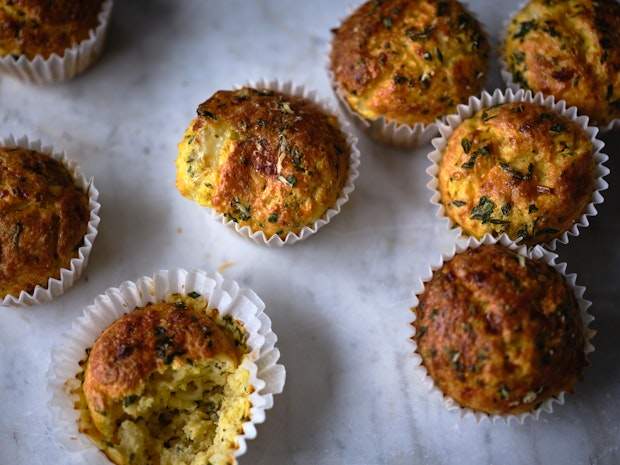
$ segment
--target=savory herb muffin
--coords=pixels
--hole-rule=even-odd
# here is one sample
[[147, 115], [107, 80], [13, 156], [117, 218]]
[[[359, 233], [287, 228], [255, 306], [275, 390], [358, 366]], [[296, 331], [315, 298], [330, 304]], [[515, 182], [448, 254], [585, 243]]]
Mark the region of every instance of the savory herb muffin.
[[447, 114], [453, 113], [458, 104], [466, 102], [468, 97], [482, 90], [487, 70], [489, 53], [488, 40], [478, 21], [456, 0], [388, 0], [378, 1], [370, 0], [360, 6], [334, 29], [329, 60], [336, 92], [342, 97], [351, 110], [366, 120], [374, 120], [383, 117], [387, 123], [394, 121], [400, 125], [430, 124]]
[[80, 431], [88, 435], [116, 465], [131, 465], [208, 463], [215, 464], [235, 464], [234, 452], [238, 447], [237, 438], [250, 415], [250, 395], [254, 388], [249, 382], [250, 372], [240, 363], [249, 351], [245, 344], [247, 336], [245, 329], [230, 317], [222, 318], [215, 309], [206, 310], [206, 302], [196, 296], [173, 295], [169, 301], [148, 304], [123, 315], [106, 328], [87, 352], [79, 378], [84, 381], [79, 390]]
[[566, 392], [574, 392], [574, 383], [582, 377], [582, 371], [586, 366], [586, 332], [577, 296], [562, 274], [547, 263], [526, 257], [496, 242], [467, 249], [445, 262], [437, 269], [419, 294], [414, 323], [416, 351], [422, 358], [422, 364], [438, 388], [462, 407], [487, 414], [514, 415], [536, 410], [547, 400]]
[[22, 291], [32, 294], [37, 285], [47, 289], [50, 278], [60, 279], [61, 269], [71, 269], [71, 259], [78, 257], [78, 250], [83, 244], [88, 229], [90, 216], [89, 194], [77, 186], [69, 171], [60, 161], [48, 154], [18, 146], [6, 146], [0, 148], [0, 298], [10, 296], [18, 297]]
[[38, 56], [47, 58], [54, 53], [60, 56], [64, 54], [65, 50], [80, 42], [89, 38], [90, 31], [96, 28], [99, 22], [98, 16], [101, 11], [104, 0], [92, 0], [88, 1], [72, 0], [58, 0], [54, 1], [42, 0], [2, 0], [0, 4], [0, 56], [12, 56], [16, 58], [23, 56], [31, 60]]
[[198, 107], [198, 116], [192, 121], [178, 147], [176, 186], [182, 195], [222, 215], [226, 221], [249, 227], [252, 232], [262, 232], [267, 240], [273, 236], [284, 239], [290, 234], [299, 235], [303, 228], [311, 227], [331, 209], [335, 208], [352, 173], [352, 148], [336, 116], [328, 113], [310, 99], [274, 90], [245, 87], [238, 90], [220, 90]]
[[524, 88], [565, 100], [568, 105], [576, 106], [591, 118], [593, 125], [603, 126], [620, 117], [620, 3], [616, 0], [530, 0], [519, 12], [514, 15], [509, 23], [503, 45], [504, 59], [512, 82]]
[[512, 240], [520, 239], [529, 245], [551, 241], [569, 230], [584, 213], [592, 198], [595, 184], [596, 166], [592, 141], [584, 128], [568, 117], [543, 104], [530, 101], [515, 101], [484, 107], [462, 121], [447, 138], [438, 163], [437, 188], [446, 215], [468, 235], [480, 238], [487, 233], [497, 236], [505, 232]]

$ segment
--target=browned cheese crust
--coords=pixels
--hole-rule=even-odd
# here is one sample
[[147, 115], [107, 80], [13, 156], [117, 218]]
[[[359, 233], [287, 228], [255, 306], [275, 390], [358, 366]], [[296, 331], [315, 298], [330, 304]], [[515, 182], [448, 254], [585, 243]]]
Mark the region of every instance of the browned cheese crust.
[[615, 0], [532, 0], [514, 16], [509, 25], [504, 46], [505, 59], [514, 81], [525, 88], [564, 100], [570, 105], [577, 106], [580, 111], [590, 116], [594, 125], [604, 125], [620, 116], [620, 4]]
[[545, 400], [562, 392], [574, 392], [574, 382], [581, 378], [582, 369], [586, 366], [584, 328], [575, 295], [561, 274], [548, 265], [525, 258], [500, 245], [484, 245], [457, 255], [435, 272], [420, 296], [415, 320], [417, 351], [422, 357], [424, 365], [438, 387], [462, 406], [490, 414], [517, 414], [535, 409]]
[[75, 257], [87, 231], [90, 212], [88, 195], [76, 187], [70, 174], [62, 164], [49, 155], [18, 147], [0, 147], [0, 298], [9, 295], [18, 296], [22, 290], [31, 293], [37, 284], [47, 288], [49, 278], [59, 278], [61, 268], [70, 268], [70, 260]]
[[0, 1], [0, 56], [6, 56], [11, 55], [17, 58], [23, 55], [30, 59], [38, 55], [47, 58], [53, 53], [62, 56], [65, 50], [82, 41], [88, 39], [90, 30], [96, 28], [98, 21], [97, 17], [101, 9], [102, 0], [57, 0], [53, 1], [43, 0], [13, 0], [9, 1]]
[[488, 64], [489, 47], [487, 39], [479, 23], [458, 1], [375, 0], [364, 3], [334, 30], [330, 58], [334, 79], [351, 109], [367, 119], [372, 120], [383, 116], [386, 120], [413, 126], [417, 123], [431, 123], [446, 114], [452, 114], [457, 104], [466, 102], [469, 96], [476, 94], [482, 89]]
[[480, 238], [486, 233], [497, 235], [505, 232], [513, 239], [521, 238], [525, 243], [532, 244], [546, 242], [568, 230], [583, 213], [591, 199], [594, 186], [596, 168], [592, 144], [586, 132], [576, 123], [543, 105], [517, 102], [483, 109], [461, 123], [449, 137], [439, 164], [438, 189], [447, 215], [468, 234]]
[[204, 359], [217, 359], [227, 361], [236, 367], [238, 360], [234, 345], [222, 330], [208, 317], [180, 304], [164, 303], [157, 303], [135, 310], [120, 317], [101, 334], [91, 349], [84, 372], [84, 395], [96, 424], [98, 416], [103, 414], [114, 404], [122, 403], [124, 399], [133, 394], [137, 393], [153, 372], [160, 371], [174, 364], [185, 364]]
[[351, 149], [336, 117], [327, 113], [307, 99], [287, 95], [277, 92], [245, 88], [235, 91], [219, 91], [197, 108], [198, 116], [191, 123], [178, 147], [176, 186], [182, 195], [214, 210], [242, 226], [247, 225], [253, 231], [263, 231], [267, 238], [276, 235], [283, 237], [290, 233], [299, 233], [304, 226], [310, 226], [336, 205], [348, 177]]

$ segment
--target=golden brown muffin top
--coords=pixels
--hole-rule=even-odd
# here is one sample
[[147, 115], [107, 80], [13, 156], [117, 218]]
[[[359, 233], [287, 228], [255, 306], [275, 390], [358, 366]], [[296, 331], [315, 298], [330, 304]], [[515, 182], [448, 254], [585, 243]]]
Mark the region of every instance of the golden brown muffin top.
[[65, 50], [89, 37], [89, 31], [95, 28], [98, 24], [98, 18], [103, 0], [12, 0], [8, 1], [0, 1], [0, 56], [12, 55], [17, 58], [23, 55], [30, 59], [38, 55], [47, 58], [53, 53], [62, 56]]
[[70, 174], [61, 162], [46, 154], [19, 147], [0, 147], [0, 296], [13, 295], [17, 297], [22, 290], [31, 293], [37, 284], [47, 288], [48, 278], [59, 278], [61, 268], [70, 268], [70, 260], [75, 257], [87, 231], [90, 213], [88, 195], [76, 187]]
[[577, 106], [580, 111], [590, 116], [594, 125], [605, 125], [615, 118], [620, 118], [620, 4], [615, 0], [531, 0], [509, 23], [504, 49], [506, 62], [515, 82], [525, 88], [566, 100], [567, 104]]
[[583, 213], [591, 200], [594, 187], [596, 167], [592, 143], [583, 128], [568, 118], [541, 104], [522, 102], [515, 102], [484, 108], [462, 122], [449, 137], [439, 162], [438, 187], [446, 212], [467, 234], [480, 238], [486, 233], [497, 235], [505, 232], [514, 240], [520, 238], [529, 245], [548, 241], [566, 232]]
[[384, 116], [388, 122], [395, 121], [400, 124], [432, 123], [437, 118], [453, 112], [457, 104], [465, 102], [470, 95], [477, 94], [482, 88], [487, 69], [489, 48], [487, 39], [476, 19], [466, 11], [460, 3], [454, 0], [445, 1], [431, 0], [418, 1], [404, 0], [367, 1], [345, 19], [338, 28], [334, 29], [330, 59], [335, 81], [341, 89], [350, 107], [364, 118], [373, 119]]
[[516, 414], [536, 409], [543, 401], [564, 391], [572, 393], [575, 381], [581, 378], [582, 369], [586, 366], [584, 327], [575, 294], [562, 275], [549, 265], [526, 258], [500, 245], [483, 245], [459, 254], [435, 271], [419, 298], [415, 320], [417, 351], [422, 357], [424, 366], [439, 388], [462, 406], [491, 414]]
[[233, 91], [219, 91], [197, 108], [198, 116], [191, 123], [178, 147], [176, 186], [181, 194], [224, 215], [241, 226], [246, 225], [253, 231], [263, 231], [268, 238], [275, 234], [284, 237], [290, 232], [299, 233], [304, 226], [309, 226], [324, 215], [329, 208], [334, 208], [348, 177], [351, 149], [336, 117], [327, 113], [309, 99], [287, 95], [280, 92], [246, 88]]
[[135, 310], [122, 316], [109, 326], [99, 337], [90, 350], [84, 376], [84, 393], [90, 408], [96, 411], [103, 411], [110, 401], [119, 401], [130, 395], [135, 394], [146, 381], [150, 374], [174, 364], [184, 364], [203, 359], [215, 359], [226, 361], [236, 368], [238, 361], [233, 343], [211, 318], [179, 303], [155, 303]]

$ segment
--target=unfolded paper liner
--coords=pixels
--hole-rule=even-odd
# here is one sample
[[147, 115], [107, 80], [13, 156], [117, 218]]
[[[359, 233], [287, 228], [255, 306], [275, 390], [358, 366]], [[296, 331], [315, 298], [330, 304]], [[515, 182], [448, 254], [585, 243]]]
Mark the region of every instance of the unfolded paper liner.
[[78, 431], [79, 411], [73, 407], [78, 395], [71, 392], [79, 386], [76, 376], [82, 369], [79, 363], [85, 356], [85, 350], [91, 347], [102, 331], [123, 315], [147, 304], [165, 301], [173, 294], [187, 295], [195, 291], [208, 302], [207, 310], [217, 309], [220, 315], [230, 315], [242, 325], [248, 333], [247, 345], [251, 351], [243, 358], [242, 364], [250, 373], [249, 383], [255, 388], [250, 397], [251, 406], [249, 420], [242, 424], [242, 431], [236, 438], [237, 448], [232, 452], [235, 457], [243, 455], [247, 449], [246, 441], [257, 437], [256, 425], [265, 421], [267, 410], [273, 407], [273, 396], [282, 392], [286, 375], [284, 366], [277, 363], [281, 353], [275, 346], [277, 338], [271, 327], [271, 320], [264, 312], [265, 304], [252, 290], [240, 287], [237, 282], [223, 278], [219, 273], [211, 273], [200, 270], [171, 269], [159, 271], [151, 277], [142, 277], [135, 282], [125, 281], [117, 288], [110, 288], [95, 298], [94, 303], [85, 308], [83, 315], [74, 321], [71, 330], [63, 334], [58, 345], [52, 350], [51, 363], [47, 373], [47, 388], [50, 395], [48, 405], [56, 440], [65, 450], [82, 454], [85, 462], [94, 465], [110, 465], [110, 461], [88, 437]]
[[38, 284], [31, 293], [24, 291], [20, 292], [19, 296], [7, 295], [0, 301], [0, 306], [29, 306], [50, 301], [69, 290], [82, 274], [86, 268], [93, 245], [98, 233], [98, 229], [100, 221], [99, 212], [101, 206], [98, 201], [99, 192], [94, 185], [92, 177], [88, 181], [80, 170], [77, 164], [69, 159], [65, 152], [55, 151], [52, 146], [43, 146], [40, 140], [30, 141], [27, 136], [16, 139], [12, 134], [5, 138], [0, 138], [0, 147], [20, 147], [46, 154], [57, 160], [66, 168], [77, 187], [88, 195], [90, 215], [82, 246], [78, 249], [76, 257], [71, 258], [69, 268], [61, 268], [59, 278], [49, 278], [46, 288]]
[[[418, 306], [418, 297], [424, 290], [425, 285], [432, 277], [434, 272], [439, 269], [456, 255], [483, 245], [499, 244], [527, 258], [544, 263], [552, 267], [565, 278], [569, 287], [573, 289], [579, 307], [584, 330], [585, 341], [584, 350], [586, 357], [595, 350], [591, 342], [596, 332], [588, 326], [595, 318], [588, 313], [591, 302], [583, 298], [585, 287], [576, 285], [577, 274], [566, 274], [566, 263], [555, 263], [558, 255], [538, 245], [528, 249], [525, 245], [519, 245], [504, 234], [496, 238], [487, 233], [481, 240], [472, 237], [457, 240], [454, 246], [450, 252], [442, 254], [438, 263], [430, 264], [426, 274], [421, 277], [419, 282], [412, 292], [415, 300], [413, 307]], [[422, 358], [417, 351], [417, 345], [414, 339], [415, 331], [412, 325], [412, 332], [408, 341], [413, 345], [413, 359], [415, 372], [431, 397], [439, 398], [448, 411], [457, 410], [461, 419], [474, 417], [476, 424], [488, 420], [492, 425], [499, 421], [508, 424], [513, 420], [522, 425], [528, 418], [538, 420], [541, 413], [545, 412], [549, 414], [553, 413], [554, 404], [564, 405], [566, 392], [562, 392], [545, 400], [539, 407], [531, 411], [518, 414], [490, 414], [462, 406], [453, 398], [445, 394], [434, 382], [422, 362]]]
[[[508, 66], [504, 52], [504, 45], [512, 18], [526, 6], [529, 1], [523, 1], [517, 9], [508, 15], [507, 19], [503, 22], [501, 30], [499, 34], [498, 47], [498, 63], [500, 76], [505, 86], [514, 92], [518, 92], [520, 90], [526, 90], [521, 85], [514, 81], [514, 75], [508, 70]], [[602, 126], [598, 126], [600, 133], [605, 134], [614, 130], [620, 127], [620, 118], [616, 118]]]
[[[355, 126], [372, 140], [385, 145], [404, 149], [418, 147], [430, 143], [432, 139], [438, 135], [440, 125], [444, 118], [438, 118], [432, 123], [417, 123], [413, 125], [401, 124], [394, 120], [388, 122], [384, 116], [373, 119], [365, 118], [351, 108], [345, 97], [346, 91], [335, 79], [330, 60], [332, 41], [328, 41], [328, 49], [325, 54], [327, 76], [339, 107], [348, 120], [352, 121]], [[460, 4], [478, 23], [488, 40], [489, 38], [482, 23], [466, 4]], [[486, 72], [487, 84], [490, 79], [491, 58], [490, 57]], [[347, 16], [340, 20], [339, 25], [356, 10], [350, 6]]]
[[327, 102], [320, 99], [315, 91], [310, 91], [300, 85], [296, 85], [289, 81], [283, 83], [278, 80], [267, 81], [263, 79], [256, 82], [252, 81], [234, 88], [239, 89], [245, 86], [256, 89], [276, 91], [291, 96], [300, 97], [316, 104], [325, 112], [337, 117], [341, 130], [345, 136], [350, 150], [348, 178], [335, 204], [331, 207], [316, 221], [311, 225], [305, 226], [297, 233], [290, 232], [283, 238], [275, 234], [267, 238], [263, 231], [254, 231], [247, 225], [241, 226], [236, 222], [211, 208], [205, 207], [210, 211], [213, 218], [245, 237], [257, 243], [271, 247], [280, 247], [293, 244], [306, 239], [331, 221], [341, 211], [342, 207], [348, 200], [355, 187], [355, 181], [359, 175], [359, 168], [361, 156], [357, 144], [357, 139], [349, 130], [349, 125]]
[[105, 43], [113, 4], [113, 0], [104, 0], [98, 18], [98, 25], [89, 32], [89, 37], [67, 49], [60, 55], [54, 53], [45, 59], [41, 54], [29, 60], [26, 56], [15, 57], [11, 55], [0, 57], [0, 72], [11, 76], [27, 83], [41, 85], [57, 83], [71, 79], [79, 75], [96, 62], [103, 50]]
[[608, 188], [608, 183], [603, 179], [611, 172], [604, 164], [608, 161], [609, 157], [601, 151], [605, 144], [597, 138], [598, 128], [589, 125], [589, 118], [584, 115], [578, 115], [576, 106], [567, 107], [564, 100], [556, 101], [553, 96], [544, 97], [541, 93], [534, 94], [530, 91], [521, 89], [515, 92], [511, 89], [497, 89], [491, 94], [485, 91], [480, 97], [470, 97], [468, 104], [462, 104], [457, 107], [456, 113], [447, 117], [446, 122], [441, 124], [439, 130], [440, 136], [432, 140], [433, 150], [427, 156], [432, 164], [425, 170], [432, 178], [427, 184], [427, 188], [432, 192], [431, 203], [437, 207], [436, 217], [447, 222], [447, 228], [457, 230], [460, 240], [468, 236], [459, 225], [446, 215], [445, 208], [441, 201], [441, 195], [438, 188], [439, 163], [442, 157], [442, 152], [445, 147], [450, 136], [463, 121], [472, 116], [478, 111], [498, 104], [516, 102], [529, 102], [543, 105], [570, 119], [583, 128], [592, 143], [595, 163], [595, 181], [590, 201], [581, 215], [571, 227], [558, 236], [543, 244], [550, 249], [555, 250], [558, 242], [565, 244], [569, 241], [570, 236], [579, 236], [579, 228], [586, 228], [589, 224], [589, 218], [598, 215], [596, 205], [602, 204], [604, 200], [601, 192]]

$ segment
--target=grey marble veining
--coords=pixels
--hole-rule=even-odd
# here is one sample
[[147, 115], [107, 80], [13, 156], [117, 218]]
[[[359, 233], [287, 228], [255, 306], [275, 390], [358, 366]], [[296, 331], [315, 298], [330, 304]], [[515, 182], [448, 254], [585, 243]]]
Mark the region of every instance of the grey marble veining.
[[[288, 1], [138, 0], [116, 2], [105, 52], [97, 64], [77, 80], [49, 87], [34, 87], [0, 76], [0, 122], [2, 134], [27, 135], [66, 151], [100, 190], [101, 226], [86, 273], [68, 293], [48, 304], [26, 309], [2, 308], [0, 317], [0, 465], [35, 464], [82, 465], [82, 456], [62, 449], [52, 436], [45, 380], [52, 347], [62, 343], [62, 335], [93, 299], [106, 289], [168, 267], [199, 268], [220, 272], [257, 292], [266, 304], [287, 371], [287, 383], [242, 459], [241, 464], [352, 465], [385, 464], [488, 465], [581, 464], [613, 465], [620, 462], [620, 345], [615, 334], [620, 326], [618, 274], [620, 263], [617, 174], [620, 134], [605, 135], [610, 187], [589, 228], [558, 249], [559, 258], [586, 288], [597, 333], [585, 378], [555, 411], [521, 425], [472, 421], [448, 410], [422, 385], [411, 369], [409, 334], [411, 290], [428, 266], [451, 248], [455, 236], [436, 218], [426, 186], [429, 145], [407, 153], [378, 146], [359, 135], [362, 163], [355, 191], [339, 215], [310, 239], [287, 249], [269, 249], [249, 243], [212, 221], [208, 214], [178, 194], [174, 186], [176, 146], [199, 104], [217, 90], [262, 78], [290, 80], [316, 90], [321, 97], [333, 101], [324, 66], [330, 31], [353, 5], [346, 0]], [[491, 2], [466, 1], [495, 42], [501, 24], [517, 3], [506, 0]]]

